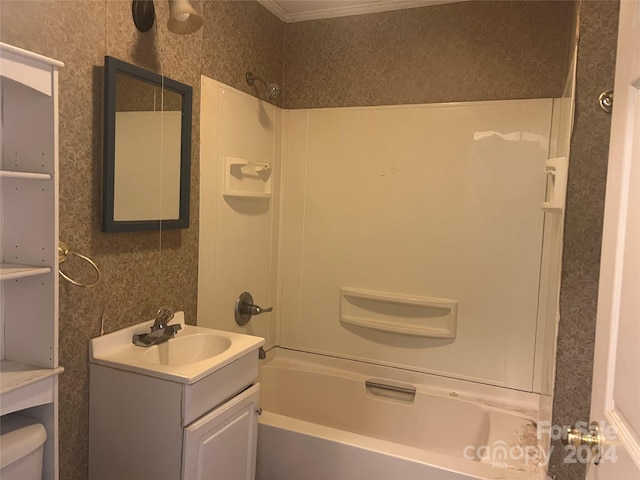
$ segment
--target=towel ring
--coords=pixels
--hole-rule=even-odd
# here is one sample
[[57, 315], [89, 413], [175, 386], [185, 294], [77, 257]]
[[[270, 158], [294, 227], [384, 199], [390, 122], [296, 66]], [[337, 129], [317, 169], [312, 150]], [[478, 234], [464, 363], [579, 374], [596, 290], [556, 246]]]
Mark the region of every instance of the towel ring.
[[99, 269], [95, 262], [88, 257], [70, 250], [68, 245], [64, 242], [60, 241], [58, 251], [59, 258], [58, 263], [61, 264], [66, 260], [68, 256], [75, 256], [89, 263], [94, 269], [96, 273], [96, 280], [92, 283], [82, 283], [74, 280], [69, 277], [59, 268], [59, 274], [66, 280], [74, 285], [89, 288], [98, 284], [101, 274]]

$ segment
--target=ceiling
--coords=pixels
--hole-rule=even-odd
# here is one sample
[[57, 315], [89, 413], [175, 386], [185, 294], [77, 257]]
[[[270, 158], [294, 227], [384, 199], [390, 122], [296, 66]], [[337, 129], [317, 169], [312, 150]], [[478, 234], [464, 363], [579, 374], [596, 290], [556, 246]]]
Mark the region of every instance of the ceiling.
[[463, 0], [258, 0], [258, 2], [283, 21], [289, 23], [302, 21], [379, 12], [412, 8], [445, 3], [451, 3]]

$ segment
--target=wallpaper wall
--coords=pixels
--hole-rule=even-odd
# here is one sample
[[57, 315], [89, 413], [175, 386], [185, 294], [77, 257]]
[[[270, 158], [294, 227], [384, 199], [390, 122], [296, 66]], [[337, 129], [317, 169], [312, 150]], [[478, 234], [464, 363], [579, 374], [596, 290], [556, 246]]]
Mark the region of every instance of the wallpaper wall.
[[[566, 425], [581, 421], [589, 421], [590, 402], [602, 230], [611, 116], [600, 109], [597, 100], [601, 92], [613, 87], [614, 79], [619, 1], [592, 1], [582, 1], [580, 16], [580, 36], [578, 47], [575, 124], [571, 145], [560, 301], [560, 322], [558, 332], [555, 388], [554, 393], [553, 424]], [[584, 478], [586, 465], [566, 463], [564, 449], [556, 442], [553, 452], [550, 472], [559, 480], [576, 480]]]
[[[0, 37], [2, 41], [63, 61], [66, 65], [60, 72], [60, 236], [76, 251], [89, 256], [101, 267], [102, 279], [94, 289], [84, 289], [60, 281], [60, 364], [66, 368], [60, 379], [60, 479], [87, 479], [88, 405], [88, 341], [99, 334], [101, 317], [107, 332], [151, 318], [160, 306], [169, 305], [178, 310], [184, 310], [188, 323], [195, 323], [197, 290], [199, 182], [199, 129], [200, 73], [205, 72], [248, 92], [243, 73], [249, 68], [281, 79], [284, 25], [255, 2], [192, 2], [206, 17], [203, 29], [193, 35], [179, 36], [167, 32], [168, 2], [155, 2], [157, 20], [154, 29], [142, 35], [136, 30], [131, 18], [131, 3], [127, 1], [100, 0], [4, 1], [0, 2]], [[157, 232], [103, 234], [100, 227], [101, 203], [102, 68], [106, 54], [192, 85], [194, 89], [190, 218], [190, 229]], [[65, 271], [78, 278], [91, 278], [92, 272], [84, 269], [81, 263], [65, 262]], [[256, 47], [258, 43], [272, 54], [264, 57]]]
[[364, 15], [287, 24], [285, 41], [284, 107], [300, 108], [444, 102], [522, 98], [556, 97], [561, 95], [564, 82], [573, 8], [570, 1], [474, 1]]
[[[60, 72], [60, 237], [79, 252], [90, 256], [100, 265], [104, 277], [95, 289], [83, 289], [61, 282], [60, 299], [60, 362], [66, 369], [60, 380], [60, 448], [61, 478], [82, 480], [87, 474], [88, 404], [87, 343], [99, 333], [101, 316], [107, 332], [150, 318], [161, 304], [185, 310], [188, 321], [193, 324], [196, 312], [198, 237], [200, 73], [252, 94], [258, 92], [243, 81], [246, 70], [283, 85], [282, 106], [294, 108], [560, 96], [563, 89], [573, 6], [568, 2], [469, 2], [340, 19], [322, 20], [285, 25], [254, 1], [194, 1], [205, 17], [203, 30], [181, 38], [166, 31], [167, 2], [156, 1], [157, 27], [146, 35], [137, 32], [130, 17], [130, 1], [90, 0], [0, 1], [0, 40], [61, 60], [67, 65]], [[110, 55], [166, 75], [194, 87], [190, 229], [177, 231], [105, 234], [100, 229], [101, 161], [101, 96], [103, 56]], [[585, 313], [590, 326], [596, 313], [592, 300], [577, 308], [596, 284], [601, 202], [589, 194], [594, 180], [590, 171], [596, 162], [601, 172], [606, 162], [601, 145], [595, 153], [585, 153], [589, 160], [572, 164], [565, 258], [567, 265], [562, 299], [566, 318], [561, 326], [561, 340], [588, 365], [590, 349], [581, 346], [583, 324], [569, 319]], [[591, 106], [588, 90], [610, 88], [597, 78], [603, 51], [582, 46], [582, 94], [577, 125], [598, 114]], [[583, 28], [594, 28], [594, 40], [600, 34], [615, 38], [614, 2], [589, 2], [583, 7]], [[607, 129], [575, 136], [573, 148], [587, 152], [607, 136]], [[582, 260], [590, 266], [582, 273], [586, 291], [569, 287], [569, 281], [578, 274]], [[556, 389], [574, 391], [570, 370], [559, 374]], [[569, 416], [576, 396], [563, 394], [555, 405]], [[67, 265], [74, 275], [90, 275], [79, 266]], [[591, 240], [584, 246], [580, 240], [585, 230]]]

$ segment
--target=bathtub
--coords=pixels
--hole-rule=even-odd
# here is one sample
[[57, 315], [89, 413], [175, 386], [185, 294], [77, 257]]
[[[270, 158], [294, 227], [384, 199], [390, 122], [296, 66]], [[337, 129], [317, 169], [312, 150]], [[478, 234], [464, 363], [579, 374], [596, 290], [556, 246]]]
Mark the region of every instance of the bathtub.
[[258, 480], [330, 480], [413, 479], [458, 480], [475, 478], [488, 479], [544, 479], [546, 454], [539, 444], [536, 431], [535, 406], [538, 399], [535, 395], [360, 362], [277, 348], [270, 351], [266, 361], [261, 362], [259, 377], [261, 392], [256, 476]]

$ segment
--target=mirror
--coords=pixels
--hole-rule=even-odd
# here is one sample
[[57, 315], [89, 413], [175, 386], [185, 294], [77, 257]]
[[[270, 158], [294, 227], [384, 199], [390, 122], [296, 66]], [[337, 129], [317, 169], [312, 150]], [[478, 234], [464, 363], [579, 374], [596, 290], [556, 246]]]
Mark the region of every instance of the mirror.
[[192, 88], [187, 85], [108, 56], [105, 60], [104, 109], [103, 212], [102, 226], [104, 232], [115, 232], [188, 228], [189, 224]]

